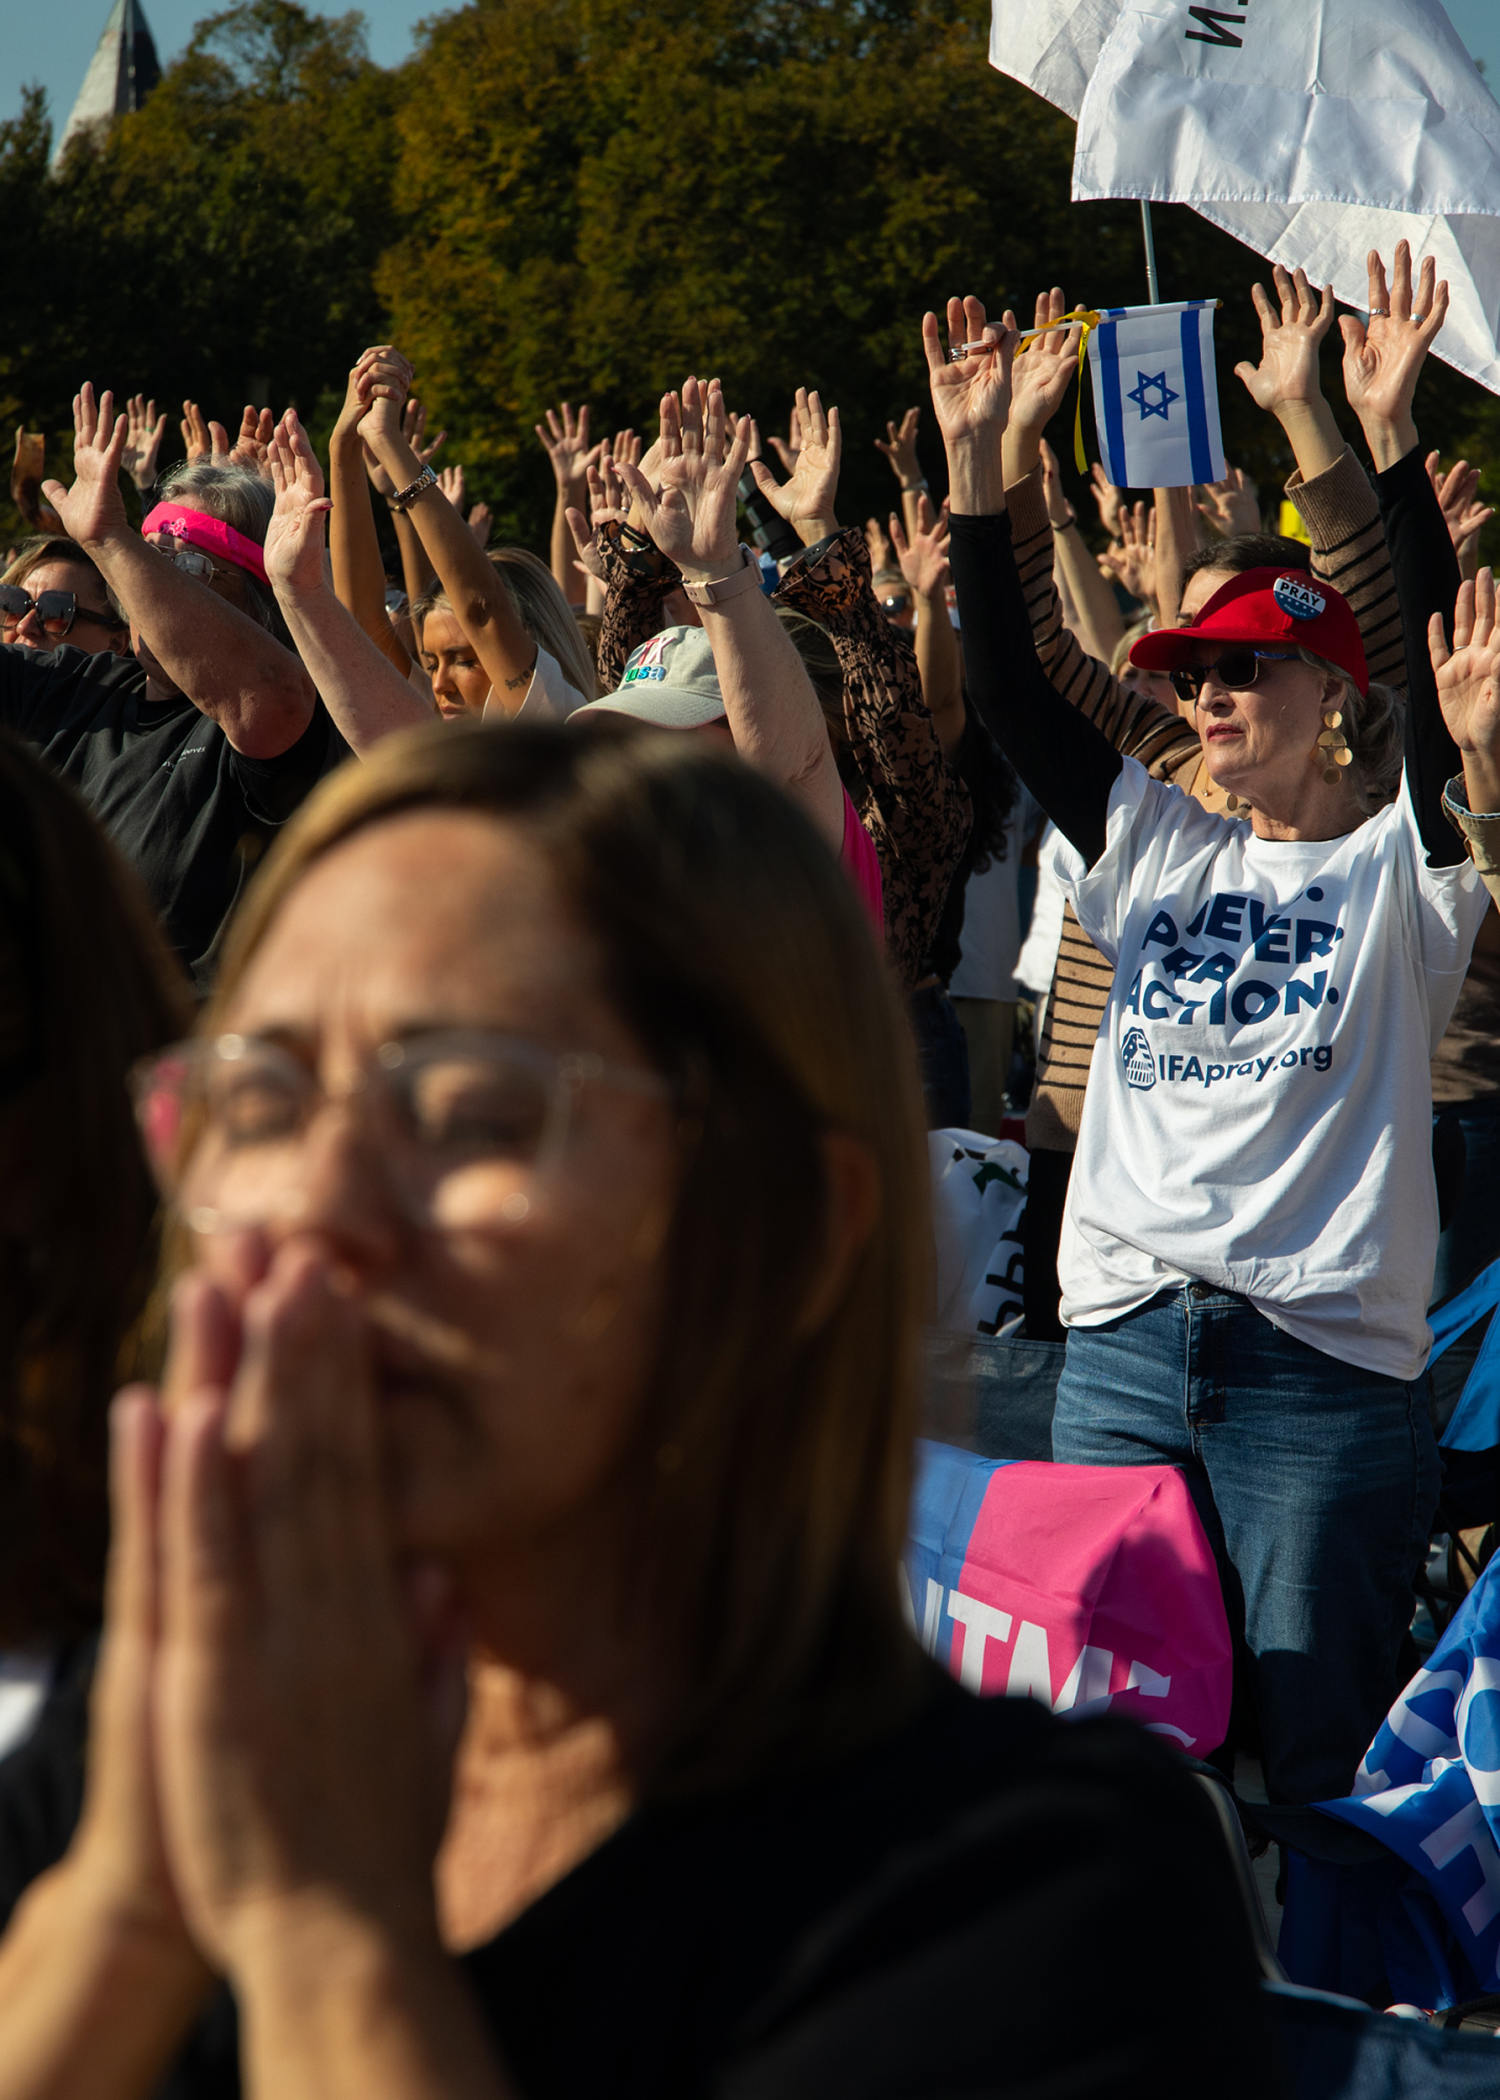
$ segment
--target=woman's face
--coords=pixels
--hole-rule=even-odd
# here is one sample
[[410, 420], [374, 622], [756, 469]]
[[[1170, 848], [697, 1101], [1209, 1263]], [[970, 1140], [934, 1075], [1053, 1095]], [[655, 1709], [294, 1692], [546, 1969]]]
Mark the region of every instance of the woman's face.
[[429, 678], [439, 711], [447, 720], [482, 713], [491, 685], [456, 617], [444, 607], [429, 611], [421, 626], [420, 661]]
[[[1208, 773], [1218, 786], [1272, 809], [1293, 807], [1311, 778], [1323, 710], [1334, 703], [1339, 686], [1322, 670], [1291, 653], [1261, 656], [1252, 686], [1230, 688], [1215, 675], [1205, 679], [1196, 699], [1196, 719]], [[1196, 651], [1196, 661], [1207, 666], [1228, 652], [1226, 645], [1204, 643]]]
[[[312, 1072], [328, 1096], [287, 1151], [298, 1198], [266, 1227], [274, 1242], [303, 1237], [347, 1271], [370, 1316], [394, 1531], [400, 1548], [464, 1559], [521, 1547], [595, 1516], [605, 1505], [638, 1416], [663, 1314], [663, 1248], [676, 1191], [676, 1115], [638, 1042], [605, 996], [597, 947], [560, 898], [547, 863], [519, 830], [478, 814], [443, 809], [398, 816], [356, 836], [309, 869], [270, 927], [233, 1000], [225, 1027], [246, 1038], [271, 1038]], [[486, 1031], [600, 1059], [613, 1075], [586, 1079], [573, 1090], [565, 1134], [528, 1188], [528, 1213], [437, 1225], [416, 1215], [406, 1154], [373, 1119], [369, 1091], [348, 1091], [380, 1070], [381, 1045], [418, 1046], [445, 1031]], [[228, 1239], [208, 1233], [197, 1242], [201, 1260], [229, 1282], [235, 1251]]]
[[2, 634], [4, 642], [45, 651], [64, 644], [88, 654], [129, 652], [129, 630], [110, 609], [101, 579], [91, 568], [66, 560], [50, 560], [39, 563], [17, 585], [35, 601], [47, 590], [71, 593], [76, 603], [75, 617], [64, 636], [44, 629], [34, 610], [26, 613], [13, 628], [7, 623]]

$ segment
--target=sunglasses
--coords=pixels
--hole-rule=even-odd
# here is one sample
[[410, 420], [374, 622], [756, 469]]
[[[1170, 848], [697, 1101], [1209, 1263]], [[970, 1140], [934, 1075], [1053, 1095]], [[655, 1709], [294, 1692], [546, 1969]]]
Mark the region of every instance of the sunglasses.
[[0, 585], [0, 622], [8, 630], [18, 626], [30, 613], [34, 613], [40, 625], [50, 635], [62, 638], [68, 634], [77, 619], [116, 629], [126, 624], [113, 613], [102, 612], [79, 604], [74, 593], [60, 590], [46, 590], [34, 597], [16, 585]]
[[1247, 645], [1228, 648], [1212, 663], [1187, 665], [1171, 669], [1168, 675], [1178, 698], [1195, 703], [1203, 685], [1212, 674], [1222, 686], [1232, 690], [1246, 690], [1258, 683], [1261, 662], [1296, 661], [1297, 652], [1260, 650]]

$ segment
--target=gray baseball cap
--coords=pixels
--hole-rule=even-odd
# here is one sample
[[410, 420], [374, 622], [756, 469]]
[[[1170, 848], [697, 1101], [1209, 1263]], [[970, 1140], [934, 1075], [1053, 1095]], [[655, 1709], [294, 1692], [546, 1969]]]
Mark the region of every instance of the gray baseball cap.
[[597, 711], [623, 714], [661, 727], [696, 728], [724, 719], [726, 712], [708, 639], [700, 628], [676, 624], [665, 628], [630, 656], [618, 690], [573, 712], [577, 715]]

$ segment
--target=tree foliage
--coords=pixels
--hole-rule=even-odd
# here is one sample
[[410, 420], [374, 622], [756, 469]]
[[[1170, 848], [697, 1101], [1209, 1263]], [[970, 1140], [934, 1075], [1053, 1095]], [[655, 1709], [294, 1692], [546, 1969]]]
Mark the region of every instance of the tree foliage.
[[[659, 392], [692, 371], [721, 373], [732, 402], [776, 428], [798, 383], [817, 385], [844, 413], [848, 515], [888, 505], [893, 485], [869, 439], [926, 390], [916, 323], [951, 291], [973, 289], [1026, 317], [1034, 291], [1056, 282], [1085, 304], [1137, 303], [1145, 296], [1136, 206], [1069, 202], [1072, 123], [986, 64], [987, 13], [969, 0], [654, 0], [479, 0], [427, 23], [414, 59], [393, 74], [369, 64], [359, 17], [313, 18], [292, 0], [250, 0], [206, 21], [141, 111], [71, 149], [57, 176], [47, 175], [48, 126], [37, 96], [0, 133], [0, 200], [14, 244], [45, 259], [0, 339], [0, 412], [60, 433], [74, 387], [85, 374], [173, 406], [189, 393], [226, 420], [251, 396], [326, 422], [352, 359], [368, 341], [394, 339], [416, 359], [421, 389], [507, 533], [539, 543], [552, 489], [530, 427], [561, 396], [593, 402], [597, 427], [652, 424]], [[1251, 407], [1230, 370], [1259, 340], [1247, 288], [1265, 264], [1185, 208], [1157, 208], [1164, 296], [1220, 296], [1219, 363], [1227, 451], [1270, 491], [1291, 466], [1277, 429]], [[1424, 432], [1480, 457], [1500, 457], [1500, 401], [1435, 365], [1420, 403]], [[1329, 397], [1338, 403], [1335, 344], [1329, 351]], [[942, 463], [930, 434], [923, 447], [935, 479]]]
[[367, 59], [358, 15], [325, 21], [287, 0], [250, 0], [204, 22], [141, 110], [71, 144], [56, 175], [46, 173], [51, 134], [37, 95], [29, 95], [21, 118], [0, 129], [0, 196], [26, 253], [39, 262], [0, 342], [0, 407], [57, 437], [71, 427], [69, 402], [81, 379], [154, 394], [170, 411], [189, 395], [232, 422], [248, 398], [315, 404], [381, 323], [373, 271], [390, 235], [391, 123], [400, 83]]

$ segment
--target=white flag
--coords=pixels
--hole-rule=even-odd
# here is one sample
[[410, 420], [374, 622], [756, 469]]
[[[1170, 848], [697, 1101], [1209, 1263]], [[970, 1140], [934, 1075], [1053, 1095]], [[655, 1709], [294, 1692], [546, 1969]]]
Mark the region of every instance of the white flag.
[[1367, 295], [1364, 257], [1372, 246], [1386, 255], [1405, 237], [1416, 256], [1431, 253], [1452, 294], [1448, 317], [1435, 349], [1448, 362], [1500, 393], [1500, 110], [1436, 0], [994, 0], [990, 60], [1078, 117], [1074, 198], [1125, 197], [1184, 201], [1268, 259], [1303, 268], [1348, 304], [1361, 308]]
[[1214, 302], [1197, 302], [1105, 310], [1088, 338], [1097, 434], [1106, 472], [1112, 485], [1129, 488], [1188, 486], [1219, 481], [1225, 473], [1214, 366], [1213, 331]]

